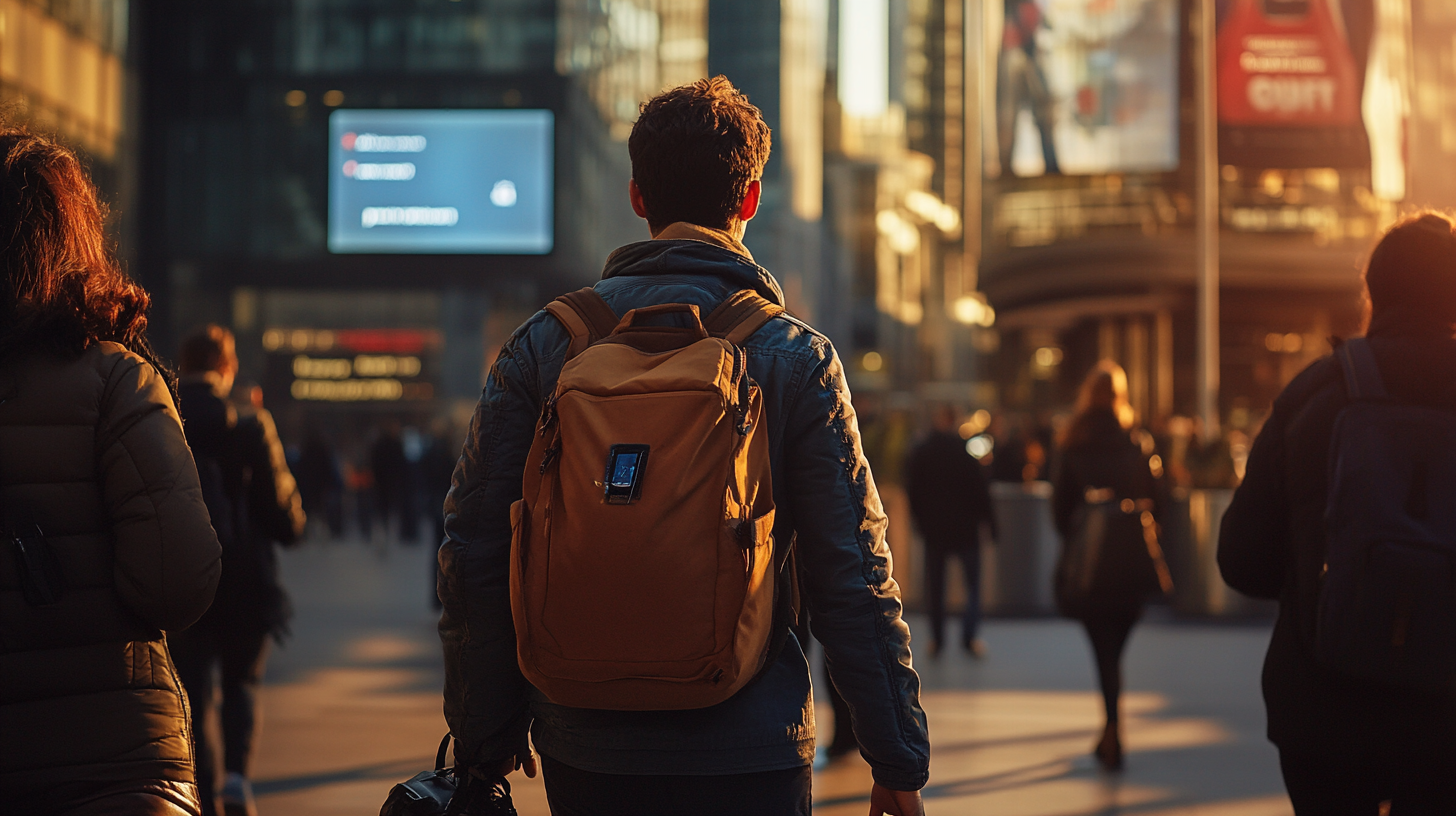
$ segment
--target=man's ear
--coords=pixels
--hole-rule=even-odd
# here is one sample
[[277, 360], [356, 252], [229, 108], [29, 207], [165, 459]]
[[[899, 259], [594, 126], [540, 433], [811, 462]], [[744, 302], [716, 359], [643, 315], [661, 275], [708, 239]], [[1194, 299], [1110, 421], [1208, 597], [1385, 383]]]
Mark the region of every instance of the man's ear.
[[629, 181], [629, 197], [634, 213], [645, 220], [649, 218], [647, 209], [639, 187], [636, 183], [634, 178]]
[[761, 196], [761, 181], [755, 180], [750, 182], [743, 202], [737, 214], [739, 220], [745, 222], [752, 220], [756, 215], [759, 207]]

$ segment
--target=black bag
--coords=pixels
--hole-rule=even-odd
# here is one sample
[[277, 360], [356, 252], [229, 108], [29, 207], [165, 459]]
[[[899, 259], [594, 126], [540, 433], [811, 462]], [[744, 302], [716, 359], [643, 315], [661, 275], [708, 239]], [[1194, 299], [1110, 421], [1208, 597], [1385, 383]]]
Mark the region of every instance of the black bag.
[[1172, 584], [1159, 541], [1157, 525], [1152, 515], [1150, 500], [1115, 499], [1110, 489], [1088, 489], [1086, 503], [1079, 508], [1073, 522], [1074, 532], [1065, 543], [1055, 573], [1054, 594], [1059, 611], [1063, 616], [1080, 619], [1104, 606], [1120, 606], [1130, 602], [1140, 602], [1150, 595], [1171, 592]]
[[452, 737], [448, 733], [439, 746], [434, 770], [420, 773], [408, 780], [393, 787], [380, 811], [380, 816], [444, 816], [447, 812], [453, 814], [460, 813], [483, 816], [518, 816], [510, 797], [510, 785], [503, 777], [492, 782], [468, 778], [465, 785], [460, 786], [453, 768], [446, 766], [447, 753]]
[[1337, 418], [1331, 442], [1326, 523], [1328, 546], [1320, 591], [1315, 642], [1315, 655], [1327, 666], [1361, 679], [1420, 689], [1449, 691], [1456, 680], [1456, 504], [1456, 412], [1400, 402], [1388, 395], [1368, 340], [1357, 338], [1346, 342], [1338, 351], [1351, 401]]

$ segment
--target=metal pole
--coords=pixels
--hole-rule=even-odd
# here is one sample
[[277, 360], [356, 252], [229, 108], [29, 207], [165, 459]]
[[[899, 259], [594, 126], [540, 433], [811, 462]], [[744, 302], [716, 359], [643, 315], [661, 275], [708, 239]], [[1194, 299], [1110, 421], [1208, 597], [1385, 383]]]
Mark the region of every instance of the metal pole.
[[1219, 173], [1217, 145], [1215, 0], [1198, 0], [1195, 6], [1197, 51], [1195, 63], [1197, 112], [1196, 119], [1196, 249], [1197, 281], [1196, 315], [1197, 329], [1197, 391], [1198, 409], [1208, 439], [1216, 438], [1220, 432], [1218, 397], [1220, 384], [1219, 269]]
[[962, 233], [963, 251], [962, 294], [967, 296], [979, 288], [978, 270], [982, 246], [982, 175], [983, 171], [982, 116], [984, 102], [983, 67], [986, 58], [983, 31], [984, 11], [981, 0], [965, 0], [963, 8], [963, 79], [962, 132], [963, 136]]

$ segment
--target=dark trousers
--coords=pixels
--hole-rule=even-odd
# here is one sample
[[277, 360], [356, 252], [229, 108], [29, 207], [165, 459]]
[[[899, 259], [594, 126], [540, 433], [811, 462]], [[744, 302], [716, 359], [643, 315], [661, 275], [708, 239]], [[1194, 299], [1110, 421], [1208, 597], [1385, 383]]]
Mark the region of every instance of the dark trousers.
[[966, 600], [962, 615], [961, 643], [967, 646], [975, 640], [981, 617], [980, 583], [981, 565], [979, 540], [975, 537], [960, 536], [952, 538], [927, 536], [925, 542], [925, 568], [924, 573], [928, 614], [930, 619], [932, 639], [938, 648], [944, 641], [945, 596], [948, 561], [953, 555], [961, 564]]
[[591, 773], [564, 764], [542, 755], [545, 788], [552, 816], [747, 816], [810, 816], [812, 771], [809, 766], [757, 773], [715, 776], [634, 776]]
[[1119, 720], [1119, 706], [1122, 687], [1121, 658], [1132, 629], [1141, 614], [1141, 607], [1131, 607], [1126, 609], [1100, 611], [1090, 615], [1082, 621], [1092, 645], [1099, 683], [1103, 697], [1107, 722], [1116, 724]]
[[210, 713], [215, 701], [213, 670], [216, 665], [220, 672], [221, 702], [219, 713], [223, 751], [223, 770], [249, 776], [256, 726], [256, 692], [266, 664], [270, 635], [266, 632], [231, 632], [204, 623], [168, 638], [171, 652], [190, 704], [195, 734], [198, 788], [204, 816], [214, 816], [219, 771], [212, 735], [207, 733]]
[[1286, 786], [1297, 816], [1376, 816], [1382, 802], [1391, 801], [1391, 816], [1436, 816], [1456, 814], [1456, 753], [1448, 747], [1445, 751], [1407, 750], [1413, 746], [1389, 744], [1400, 742], [1400, 736], [1392, 733], [1390, 743], [1357, 746], [1318, 746], [1303, 748], [1280, 747], [1280, 762]]

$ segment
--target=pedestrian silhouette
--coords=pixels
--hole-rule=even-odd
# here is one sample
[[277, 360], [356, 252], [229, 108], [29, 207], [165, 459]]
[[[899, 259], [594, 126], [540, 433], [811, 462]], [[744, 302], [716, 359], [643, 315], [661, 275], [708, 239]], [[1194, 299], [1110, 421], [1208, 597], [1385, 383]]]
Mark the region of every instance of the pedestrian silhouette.
[[400, 424], [391, 420], [382, 426], [370, 450], [369, 458], [375, 498], [376, 520], [383, 525], [386, 536], [396, 535], [405, 540], [413, 539], [407, 528], [411, 520], [409, 464], [405, 454]]
[[905, 466], [907, 492], [913, 516], [925, 546], [924, 584], [931, 627], [931, 656], [939, 655], [944, 641], [944, 609], [947, 563], [952, 557], [960, 562], [966, 599], [961, 618], [961, 647], [976, 656], [984, 655], [984, 645], [976, 639], [981, 616], [980, 579], [981, 574], [980, 525], [988, 524], [995, 538], [996, 523], [986, 475], [980, 463], [967, 451], [966, 442], [958, 432], [960, 418], [953, 406], [941, 405], [933, 407], [933, 428], [912, 451]]
[[336, 452], [326, 436], [316, 427], [310, 427], [307, 432], [294, 472], [305, 512], [310, 517], [324, 520], [329, 536], [339, 538], [343, 533], [342, 500], [343, 479]]
[[1456, 339], [1456, 226], [1444, 215], [1419, 213], [1394, 225], [1373, 250], [1364, 275], [1371, 317], [1364, 337], [1351, 340], [1295, 377], [1278, 397], [1248, 456], [1246, 472], [1221, 523], [1218, 557], [1222, 575], [1231, 587], [1252, 596], [1279, 600], [1280, 609], [1262, 674], [1270, 740], [1278, 747], [1284, 780], [1297, 814], [1376, 813], [1384, 801], [1394, 813], [1456, 813], [1456, 504]]
[[1064, 543], [1057, 570], [1056, 597], [1062, 613], [1083, 623], [1093, 650], [1104, 705], [1105, 725], [1093, 753], [1104, 770], [1121, 770], [1123, 759], [1120, 725], [1121, 659], [1127, 640], [1151, 594], [1172, 589], [1157, 538], [1157, 522], [1166, 504], [1161, 460], [1154, 452], [1150, 434], [1134, 428], [1134, 414], [1128, 403], [1126, 375], [1120, 366], [1105, 360], [1092, 370], [1082, 385], [1076, 412], [1060, 440], [1060, 459], [1053, 489], [1053, 516]]
[[[264, 672], [270, 639], [280, 639], [286, 631], [291, 609], [278, 575], [275, 542], [291, 546], [302, 536], [306, 518], [272, 418], [262, 406], [261, 389], [241, 388], [244, 399], [235, 404], [230, 398], [238, 366], [232, 333], [218, 325], [207, 325], [187, 337], [181, 346], [179, 396], [188, 442], [196, 457], [203, 496], [223, 547], [223, 573], [213, 605], [197, 624], [171, 639], [179, 674], [189, 698], [195, 722], [199, 791], [204, 816], [222, 812], [229, 816], [256, 816], [249, 776], [257, 725], [257, 688]], [[210, 712], [219, 698], [215, 692], [214, 669], [219, 677], [222, 763], [215, 755]]]

